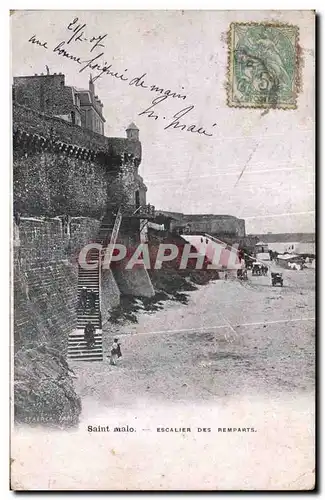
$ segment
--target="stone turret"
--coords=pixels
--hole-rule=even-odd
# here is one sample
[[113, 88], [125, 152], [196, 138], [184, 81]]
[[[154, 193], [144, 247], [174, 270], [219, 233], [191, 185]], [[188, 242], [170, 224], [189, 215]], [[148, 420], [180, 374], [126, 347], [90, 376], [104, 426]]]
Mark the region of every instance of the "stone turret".
[[94, 85], [91, 74], [90, 76], [89, 83], [89, 90], [93, 96], [95, 93], [95, 89]]
[[132, 122], [128, 127], [126, 130], [127, 139], [132, 140], [139, 140], [139, 130], [137, 126]]

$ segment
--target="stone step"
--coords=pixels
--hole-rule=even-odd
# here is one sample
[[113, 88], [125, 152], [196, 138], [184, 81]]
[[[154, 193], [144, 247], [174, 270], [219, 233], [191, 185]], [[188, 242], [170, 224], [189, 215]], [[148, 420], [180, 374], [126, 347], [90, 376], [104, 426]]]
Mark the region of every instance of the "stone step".
[[100, 328], [97, 325], [100, 321], [99, 315], [95, 316], [94, 314], [92, 317], [83, 316], [79, 316], [77, 319], [77, 326], [79, 329], [79, 325], [82, 323], [83, 327], [90, 322], [96, 327], [94, 328]]
[[95, 305], [95, 307], [91, 307], [88, 305], [84, 308], [82, 308], [78, 303], [77, 309], [77, 313], [79, 313], [83, 315], [94, 315], [100, 311], [99, 302], [98, 300]]
[[[84, 320], [78, 320], [76, 325], [78, 329], [84, 329], [87, 324], [88, 324], [88, 320], [82, 321]], [[92, 321], [92, 323], [95, 327], [96, 328], [100, 328], [100, 321], [98, 320], [96, 321]]]
[[99, 284], [98, 282], [88, 281], [87, 282], [83, 282], [78, 285], [78, 291], [79, 291], [85, 287], [89, 290], [93, 290], [95, 291], [99, 289]]
[[99, 272], [98, 266], [96, 269], [83, 269], [79, 270], [78, 275], [78, 276], [89, 275], [98, 276]]
[[85, 354], [68, 355], [68, 359], [78, 361], [103, 361], [103, 354], [101, 353], [93, 353], [95, 354], [87, 353], [83, 353]]
[[77, 327], [80, 322], [85, 323], [85, 325], [88, 323], [93, 323], [96, 329], [96, 323], [99, 323], [99, 315], [93, 314], [88, 316], [87, 314], [78, 316], [77, 321]]
[[97, 265], [97, 268], [92, 270], [83, 269], [82, 271], [79, 271], [78, 275], [78, 279], [79, 277], [90, 276], [94, 276], [94, 277], [99, 275], [99, 268]]
[[99, 274], [99, 265], [97, 265], [96, 269], [84, 269], [78, 273], [78, 279], [79, 277], [88, 276], [98, 276]]
[[93, 314], [100, 311], [99, 302], [100, 301], [96, 301], [95, 307], [94, 308], [90, 308], [88, 305], [85, 309], [78, 305], [76, 309], [77, 309], [77, 314], [87, 314], [87, 308], [90, 311], [94, 311]]
[[81, 280], [78, 284], [78, 290], [80, 290], [85, 287], [91, 289], [95, 289], [99, 287], [99, 282], [98, 278], [97, 280], [88, 279], [90, 280]]
[[83, 273], [85, 274], [79, 274], [78, 278], [78, 282], [82, 281], [86, 279], [88, 280], [89, 279], [98, 280], [99, 278], [99, 273], [95, 274], [93, 274], [87, 273], [89, 274]]
[[68, 349], [68, 355], [75, 355], [94, 354], [101, 354], [103, 353], [102, 344], [91, 349], [89, 349], [85, 346], [80, 346], [80, 348], [77, 347], [73, 349]]
[[91, 357], [78, 357], [68, 358], [72, 361], [93, 362], [103, 362], [103, 355], [97, 355], [99, 356]]
[[88, 312], [86, 311], [79, 314], [77, 319], [80, 320], [86, 320], [91, 322], [91, 321], [99, 319], [99, 310], [92, 312]]
[[83, 320], [92, 321], [90, 322], [94, 321], [92, 320], [99, 321], [99, 314], [100, 310], [98, 307], [92, 314], [85, 312], [84, 312], [77, 310], [77, 321], [85, 321]]
[[91, 314], [93, 315], [88, 315], [84, 314], [86, 315], [80, 315], [77, 319], [77, 328], [79, 324], [80, 323], [85, 324], [85, 327], [87, 323], [92, 323], [96, 329], [97, 325], [98, 322], [99, 324], [99, 315]]
[[78, 276], [86, 274], [86, 275], [91, 274], [95, 275], [99, 273], [98, 262], [97, 260], [96, 265], [96, 267], [94, 268], [83, 268], [79, 269], [78, 274]]
[[87, 310], [80, 314], [80, 318], [77, 319], [82, 319], [86, 320], [87, 319], [88, 321], [92, 321], [92, 319], [98, 319], [98, 315], [99, 309], [97, 312], [96, 310], [93, 312], [87, 312]]
[[[75, 339], [68, 342], [68, 349], [83, 349], [87, 345], [86, 341], [82, 338], [80, 339]], [[97, 348], [101, 347], [102, 345], [102, 338], [96, 338], [95, 341], [94, 347]]]
[[[82, 338], [80, 339], [75, 339], [68, 342], [68, 349], [73, 349], [84, 348], [86, 345], [86, 341]], [[95, 347], [97, 348], [102, 346], [102, 339], [95, 339]]]
[[91, 276], [81, 276], [83, 277], [79, 277], [78, 282], [78, 286], [83, 285], [84, 282], [90, 282], [94, 284], [99, 283], [99, 276], [95, 277]]
[[89, 308], [85, 308], [85, 310], [80, 310], [80, 316], [84, 318], [89, 318], [90, 321], [92, 319], [90, 318], [96, 317], [94, 318], [98, 317], [98, 312], [99, 314], [100, 310], [98, 307], [94, 309], [95, 310]]
[[80, 317], [85, 319], [89, 318], [89, 320], [90, 322], [92, 318], [98, 318], [99, 309], [96, 310], [96, 308], [94, 311], [90, 310], [87, 311], [87, 309], [84, 311], [80, 312]]
[[80, 314], [90, 315], [94, 315], [96, 312], [100, 310], [100, 304], [98, 300], [97, 300], [94, 306], [96, 307], [92, 307], [88, 304], [87, 303], [86, 307], [82, 307], [82, 305], [78, 303], [77, 308], [77, 312], [80, 312]]
[[95, 280], [82, 280], [78, 285], [78, 290], [80, 290], [84, 287], [91, 289], [97, 289], [98, 291], [99, 285], [98, 280], [94, 281]]
[[[98, 296], [95, 300], [95, 306], [99, 306], [99, 299]], [[82, 306], [78, 305], [78, 309], [81, 309], [81, 307]], [[89, 307], [88, 304], [87, 307]]]
[[[80, 340], [78, 341], [72, 342], [68, 344], [68, 350], [83, 349], [87, 348], [87, 345], [85, 341], [84, 340]], [[102, 339], [99, 339], [99, 340], [95, 342], [94, 347], [95, 348], [101, 348], [102, 346]]]
[[[79, 339], [73, 339], [69, 340], [68, 345], [68, 347], [69, 349], [80, 348], [78, 347], [83, 348], [85, 345], [86, 347], [86, 342], [84, 339], [84, 337], [83, 337]], [[95, 344], [96, 348], [101, 346], [102, 344], [102, 338], [95, 338]]]
[[[69, 339], [73, 340], [77, 339], [84, 338], [84, 329], [77, 329], [79, 330], [75, 330], [75, 332], [69, 334]], [[102, 338], [102, 334], [100, 328], [96, 329], [96, 332], [94, 335], [95, 340], [99, 340]], [[101, 333], [97, 333], [97, 332], [99, 332]]]
[[100, 311], [99, 304], [96, 304], [98, 305], [94, 308], [87, 308], [83, 309], [79, 307], [77, 309], [77, 314], [83, 317], [89, 317], [98, 315], [98, 314]]

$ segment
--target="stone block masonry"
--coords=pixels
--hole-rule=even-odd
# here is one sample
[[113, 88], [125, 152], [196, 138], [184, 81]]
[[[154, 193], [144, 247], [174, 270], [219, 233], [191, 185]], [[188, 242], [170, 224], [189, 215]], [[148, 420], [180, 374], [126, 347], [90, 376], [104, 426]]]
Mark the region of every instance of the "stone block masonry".
[[14, 271], [14, 305], [15, 309], [14, 320], [14, 330], [16, 350], [29, 344], [48, 343], [60, 350], [64, 354], [67, 348], [68, 333], [75, 327], [76, 319], [76, 310], [77, 268], [68, 262], [53, 262], [43, 266], [25, 269], [17, 266]]
[[110, 316], [110, 312], [113, 308], [118, 306], [120, 303], [120, 290], [117, 284], [111, 269], [106, 270], [102, 270], [101, 279], [101, 298], [102, 320], [103, 328], [108, 320]]
[[117, 155], [131, 154], [140, 161], [141, 159], [141, 143], [137, 140], [129, 140], [125, 138], [117, 138], [107, 137], [66, 121], [62, 119], [41, 113], [16, 103], [13, 104], [13, 121], [14, 127], [24, 130], [30, 134], [38, 134], [46, 137], [50, 137], [53, 141], [60, 141], [98, 152], [106, 153], [111, 152]]
[[26, 269], [31, 268], [41, 268], [44, 264], [48, 264], [52, 262], [69, 261], [76, 266], [80, 250], [97, 234], [100, 225], [100, 221], [91, 218], [81, 217], [71, 218], [68, 226], [63, 223], [61, 218], [58, 217], [49, 219], [28, 217], [21, 217], [19, 226], [16, 226], [16, 237], [19, 238], [19, 246], [15, 250], [15, 260], [19, 259], [20, 265]]
[[81, 410], [81, 402], [74, 390], [73, 383], [65, 359], [68, 346], [68, 336], [76, 322], [76, 308], [77, 268], [68, 262], [58, 261], [45, 263], [41, 267], [25, 268], [16, 262], [14, 273], [13, 299], [14, 303], [14, 389], [14, 414], [15, 422], [67, 426], [77, 424]]
[[136, 267], [132, 269], [125, 269], [118, 267], [113, 269], [114, 277], [121, 293], [121, 294], [126, 295], [148, 297], [153, 297], [155, 293], [152, 283], [147, 270], [144, 268]]
[[[102, 222], [109, 215], [114, 223], [114, 213], [121, 204], [134, 210], [139, 200], [145, 205], [145, 186], [138, 173], [141, 157], [141, 144], [138, 139], [138, 135], [126, 138], [109, 138], [57, 117], [47, 115], [14, 102], [13, 107], [13, 177], [14, 199], [14, 266], [13, 285], [14, 307], [15, 383], [15, 417], [18, 422], [32, 416], [53, 415], [58, 422], [62, 416], [71, 423], [76, 423], [81, 410], [80, 402], [75, 393], [66, 360], [69, 336], [77, 324], [78, 280], [78, 258], [80, 250], [87, 244], [97, 239]], [[110, 310], [120, 304], [120, 293], [149, 296], [154, 293], [147, 270], [131, 271], [117, 282], [111, 270], [104, 270], [101, 277], [101, 306], [103, 323], [107, 322]], [[120, 237], [134, 243], [138, 238], [139, 221], [127, 221], [121, 225]], [[71, 111], [64, 100], [60, 108], [56, 108], [55, 96], [48, 96], [52, 103], [41, 97], [40, 101], [62, 116]]]
[[43, 152], [36, 154], [26, 154], [22, 156], [14, 152], [14, 170], [13, 174], [15, 210], [21, 213], [21, 215], [52, 216], [67, 214], [71, 216], [78, 216], [86, 214], [90, 217], [99, 218], [105, 212], [107, 200], [107, 188], [109, 176], [103, 168], [90, 161], [85, 160], [51, 152]]
[[77, 260], [80, 250], [98, 230], [100, 222], [89, 218], [81, 218], [71, 219], [70, 228], [70, 235], [65, 232], [63, 223], [59, 218], [49, 219], [21, 218], [18, 227], [16, 224], [16, 240], [19, 236], [19, 246], [15, 247], [14, 272], [14, 303], [15, 339], [20, 343], [36, 341], [49, 341], [55, 344], [64, 352], [67, 347], [68, 334], [76, 327], [76, 315], [78, 271]]
[[[141, 195], [141, 203], [145, 205], [145, 191], [143, 181], [137, 172], [141, 159], [141, 143], [136, 140], [108, 138], [56, 118], [46, 116], [16, 105], [14, 128], [14, 142], [13, 173], [15, 210], [23, 215], [52, 216], [66, 214], [73, 216], [86, 216], [100, 219], [105, 213], [121, 205], [135, 208], [137, 190]], [[89, 134], [94, 137], [91, 141]]]

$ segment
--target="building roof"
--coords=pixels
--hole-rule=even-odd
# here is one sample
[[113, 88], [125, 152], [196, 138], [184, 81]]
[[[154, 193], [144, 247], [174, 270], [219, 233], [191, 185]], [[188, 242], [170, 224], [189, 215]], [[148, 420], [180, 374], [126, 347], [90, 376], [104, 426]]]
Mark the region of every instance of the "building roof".
[[269, 244], [267, 243], [262, 241], [258, 241], [256, 244], [256, 246], [266, 246]]
[[126, 130], [135, 130], [139, 131], [138, 127], [133, 123], [135, 122], [131, 122], [131, 123]]
[[98, 105], [101, 103], [97, 96], [93, 97], [92, 93], [88, 90], [86, 89], [82, 89], [75, 87], [70, 87], [73, 88], [76, 94], [79, 98], [81, 106], [93, 106], [96, 111], [103, 121], [103, 122], [107, 122], [106, 121], [102, 113], [102, 108]]
[[87, 90], [78, 90], [77, 93], [79, 97], [81, 105], [92, 105], [91, 93]]
[[288, 260], [298, 258], [300, 258], [300, 256], [295, 254], [281, 254], [277, 256], [278, 259], [283, 260]]
[[272, 233], [270, 234], [256, 234], [250, 236], [255, 236], [264, 242], [269, 243], [292, 243], [296, 242], [313, 243], [315, 242], [315, 233]]
[[223, 219], [228, 219], [245, 220], [243, 219], [239, 219], [235, 216], [224, 214], [220, 215], [216, 214], [186, 214], [177, 212], [173, 212], [164, 210], [156, 210], [156, 214], [157, 213], [168, 216], [180, 221], [184, 222], [184, 224], [190, 223], [192, 221], [199, 221], [204, 218], [206, 220]]

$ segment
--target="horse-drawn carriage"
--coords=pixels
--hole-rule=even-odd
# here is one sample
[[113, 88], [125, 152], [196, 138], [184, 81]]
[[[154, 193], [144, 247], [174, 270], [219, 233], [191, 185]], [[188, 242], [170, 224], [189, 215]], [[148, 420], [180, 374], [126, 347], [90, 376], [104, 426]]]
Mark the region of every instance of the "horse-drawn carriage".
[[262, 275], [262, 265], [260, 263], [254, 262], [252, 266], [252, 274], [253, 276], [257, 276]]
[[248, 278], [247, 274], [247, 270], [245, 269], [238, 269], [237, 272], [237, 278], [241, 280], [247, 280]]
[[282, 273], [278, 273], [272, 272], [271, 275], [272, 286], [275, 286], [279, 284], [282, 288], [283, 284], [283, 280]]
[[252, 268], [252, 275], [255, 276], [266, 276], [268, 272], [268, 266], [262, 264], [257, 262], [254, 262]]

